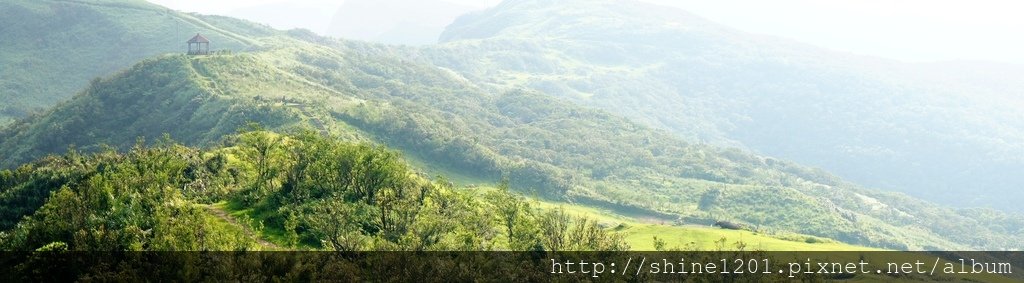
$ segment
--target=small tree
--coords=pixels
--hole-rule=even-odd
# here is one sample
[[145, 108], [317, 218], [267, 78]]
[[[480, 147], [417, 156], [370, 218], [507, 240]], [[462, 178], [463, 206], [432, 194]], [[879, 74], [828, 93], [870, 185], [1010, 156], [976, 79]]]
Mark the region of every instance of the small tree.
[[541, 240], [546, 250], [555, 251], [560, 251], [566, 248], [566, 239], [569, 227], [572, 220], [570, 216], [566, 213], [563, 208], [559, 207], [542, 215], [539, 220], [541, 235]]
[[[259, 201], [268, 194], [279, 171], [281, 166], [279, 161], [284, 153], [283, 149], [284, 137], [272, 133], [260, 131], [254, 131], [241, 134], [239, 138], [240, 143], [239, 147], [240, 155], [243, 159], [253, 166], [256, 172], [256, 177], [250, 192], [245, 200], [246, 204], [252, 204]], [[258, 128], [258, 126], [252, 126]]]

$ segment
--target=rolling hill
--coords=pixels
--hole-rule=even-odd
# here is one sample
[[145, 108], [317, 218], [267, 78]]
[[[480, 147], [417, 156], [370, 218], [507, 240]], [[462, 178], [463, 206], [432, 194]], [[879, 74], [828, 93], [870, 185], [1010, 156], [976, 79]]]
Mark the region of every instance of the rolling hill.
[[0, 45], [0, 88], [0, 125], [8, 124], [14, 120], [49, 108], [69, 98], [95, 78], [109, 75], [132, 65], [145, 58], [169, 52], [180, 52], [185, 49], [185, 42], [196, 33], [202, 33], [214, 42], [213, 49], [241, 51], [257, 48], [257, 43], [250, 40], [249, 36], [266, 35], [276, 32], [263, 26], [223, 17], [179, 13], [141, 0], [132, 1], [84, 0], [73, 1], [55, 0], [13, 0], [0, 2], [0, 35], [5, 36]]
[[828, 170], [854, 182], [959, 207], [987, 207], [1017, 211], [1024, 196], [1018, 187], [1024, 183], [1024, 118], [1020, 111], [1024, 73], [1020, 66], [967, 63], [912, 64], [834, 52], [782, 39], [743, 33], [678, 10], [630, 1], [606, 0], [545, 1], [541, 0], [509, 0], [491, 9], [461, 17], [441, 35], [442, 44], [412, 51], [416, 56], [425, 58], [489, 89], [527, 88], [589, 107], [595, 107], [674, 134], [690, 141], [740, 148]]
[[75, 146], [87, 152], [102, 150], [104, 145], [127, 149], [141, 137], [158, 139], [165, 134], [188, 145], [208, 147], [222, 143], [222, 137], [253, 121], [269, 129], [287, 132], [306, 127], [353, 141], [371, 141], [388, 145], [434, 167], [492, 182], [508, 177], [513, 187], [529, 195], [640, 214], [682, 225], [706, 225], [722, 218], [742, 222], [767, 232], [808, 234], [855, 244], [897, 249], [1016, 248], [1020, 218], [996, 212], [953, 210], [897, 194], [862, 189], [830, 175], [781, 160], [757, 156], [742, 151], [688, 143], [668, 133], [623, 119], [602, 111], [584, 108], [531, 91], [489, 92], [453, 72], [433, 66], [429, 61], [406, 57], [408, 49], [320, 38], [297, 30], [286, 35], [259, 38], [264, 51], [204, 56], [166, 55], [144, 61], [112, 77], [93, 82], [89, 88], [49, 112], [11, 125], [0, 133], [2, 164], [8, 168]]
[[[163, 140], [164, 134], [192, 148], [184, 152], [202, 151], [212, 154], [238, 144], [236, 131], [256, 122], [266, 129], [288, 135], [307, 130], [345, 142], [379, 144], [404, 153], [421, 171], [446, 173], [464, 187], [490, 186], [507, 177], [515, 191], [552, 201], [628, 214], [644, 224], [630, 231], [643, 238], [655, 231], [682, 232], [723, 220], [743, 223], [766, 235], [800, 234], [871, 247], [895, 249], [1021, 249], [1024, 216], [985, 209], [953, 209], [905, 195], [861, 187], [823, 171], [720, 144], [742, 145], [723, 137], [717, 146], [686, 141], [700, 139], [663, 128], [604, 104], [579, 105], [588, 95], [560, 84], [577, 82], [574, 87], [606, 86], [609, 93], [592, 96], [589, 101], [611, 102], [632, 87], [669, 88], [646, 72], [681, 78], [667, 73], [676, 69], [623, 62], [678, 62], [663, 56], [663, 49], [713, 53], [731, 50], [689, 46], [687, 39], [659, 48], [659, 40], [674, 33], [648, 32], [650, 49], [621, 53], [638, 58], [609, 57], [600, 41], [540, 36], [499, 36], [499, 32], [576, 33], [579, 26], [611, 24], [601, 11], [621, 2], [609, 2], [584, 9], [564, 9], [549, 2], [509, 1], [486, 13], [466, 18], [450, 28], [445, 45], [423, 48], [391, 46], [324, 38], [301, 30], [282, 32], [227, 18], [195, 16], [214, 29], [257, 47], [207, 56], [188, 56], [178, 53], [154, 55], [113, 75], [90, 82], [68, 101], [0, 129], [0, 164], [5, 176], [0, 201], [34, 200], [34, 204], [5, 212], [5, 229], [15, 226], [25, 216], [35, 215], [45, 197], [66, 185], [73, 193], [93, 187], [59, 180], [78, 174], [48, 173], [49, 161], [64, 166], [60, 158], [45, 156], [67, 152], [102, 153], [81, 174], [102, 176], [106, 158], [133, 176], [110, 147], [127, 151], [144, 140]], [[153, 12], [150, 5], [126, 1], [57, 2], [47, 6], [20, 3], [21, 7], [83, 7], [110, 12], [96, 17], [121, 24], [94, 26], [66, 22], [71, 28], [90, 28], [103, 35]], [[192, 176], [146, 184], [171, 189], [186, 181], [222, 182], [220, 189], [240, 194], [253, 186], [284, 191], [287, 176], [276, 175], [253, 183], [254, 169], [239, 165], [245, 184]], [[708, 91], [722, 100], [685, 99], [683, 104], [637, 100], [670, 113], [698, 114], [671, 108], [698, 109], [710, 117], [739, 98]], [[487, 21], [493, 13], [529, 19], [536, 10], [577, 12], [558, 27], [505, 27], [514, 21]], [[556, 49], [584, 45], [593, 43], [592, 58], [605, 64], [549, 53]], [[747, 79], [730, 75], [733, 71], [752, 70], [749, 65], [722, 65], [719, 75], [743, 86]], [[688, 84], [712, 87], [717, 84], [697, 84], [708, 70], [696, 68]], [[622, 41], [636, 39], [636, 29], [620, 29]], [[273, 212], [270, 218], [282, 229], [284, 215]], [[274, 207], [240, 207], [240, 211], [270, 211]], [[778, 73], [762, 81], [785, 81], [788, 76]], [[653, 99], [675, 92], [641, 92]], [[166, 173], [176, 176], [184, 169], [175, 167]], [[192, 162], [207, 161], [208, 155], [200, 154]], [[59, 21], [60, 17], [44, 17], [37, 21]], [[678, 24], [702, 26], [699, 20]], [[716, 129], [717, 121], [701, 127]], [[280, 168], [296, 169], [290, 161]], [[618, 102], [622, 109], [635, 104]], [[235, 174], [217, 169], [216, 174]]]

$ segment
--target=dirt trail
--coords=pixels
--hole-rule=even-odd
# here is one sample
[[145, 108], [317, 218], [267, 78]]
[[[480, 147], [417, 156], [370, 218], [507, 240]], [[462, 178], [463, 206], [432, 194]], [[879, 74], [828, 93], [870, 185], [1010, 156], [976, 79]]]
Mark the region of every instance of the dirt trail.
[[308, 109], [306, 105], [300, 103], [297, 107], [301, 112], [312, 120], [313, 126], [317, 128], [323, 136], [328, 136], [329, 134], [328, 128], [327, 128], [325, 123], [317, 116], [312, 114], [312, 112]]
[[209, 205], [202, 205], [215, 216], [227, 222], [243, 229], [247, 236], [251, 238], [256, 240], [259, 245], [265, 250], [284, 250], [284, 248], [263, 239], [259, 234], [254, 231], [247, 225], [238, 222], [234, 217], [230, 216], [227, 212], [222, 209]]

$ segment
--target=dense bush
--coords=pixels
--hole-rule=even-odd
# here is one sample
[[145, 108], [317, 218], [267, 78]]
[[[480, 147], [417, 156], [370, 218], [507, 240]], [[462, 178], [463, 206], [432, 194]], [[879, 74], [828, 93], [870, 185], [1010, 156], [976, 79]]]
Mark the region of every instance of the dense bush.
[[[141, 142], [126, 153], [107, 151], [86, 155], [75, 152], [51, 157], [24, 166], [15, 171], [0, 171], [0, 202], [17, 205], [3, 206], [0, 233], [0, 250], [33, 250], [50, 246], [70, 250], [238, 250], [259, 249], [263, 234], [251, 234], [250, 229], [282, 232], [279, 248], [351, 251], [378, 250], [628, 250], [622, 238], [587, 219], [567, 216], [562, 212], [542, 212], [504, 187], [480, 199], [452, 189], [443, 178], [434, 183], [413, 171], [397, 153], [378, 146], [344, 142], [307, 131], [289, 136], [261, 130], [237, 134], [227, 140], [228, 147], [203, 151], [162, 140], [150, 148]], [[236, 216], [222, 215], [208, 204], [227, 201], [235, 210], [244, 212], [237, 221], [230, 219]]]

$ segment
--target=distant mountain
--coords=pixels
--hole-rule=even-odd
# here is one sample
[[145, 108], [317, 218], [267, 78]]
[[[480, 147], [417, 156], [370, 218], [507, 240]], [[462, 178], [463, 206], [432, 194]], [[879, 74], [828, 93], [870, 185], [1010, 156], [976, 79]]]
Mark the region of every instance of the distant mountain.
[[583, 105], [600, 108], [673, 133], [688, 140], [742, 148], [823, 168], [867, 186], [910, 193], [915, 196], [957, 206], [982, 206], [1018, 211], [1024, 194], [1019, 188], [1024, 182], [1024, 112], [1019, 111], [1024, 97], [1024, 73], [1019, 66], [987, 66], [979, 64], [910, 64], [833, 52], [790, 41], [740, 32], [674, 9], [631, 1], [595, 0], [546, 1], [540, 0], [508, 0], [489, 10], [461, 17], [440, 36], [444, 43], [420, 53], [437, 64], [495, 89], [528, 88]]
[[460, 15], [473, 11], [475, 8], [439, 0], [419, 1], [397, 0], [346, 0], [334, 16], [327, 33], [329, 35], [343, 38], [393, 44], [400, 44], [421, 45], [437, 43], [440, 35], [451, 21]]
[[185, 53], [185, 42], [196, 33], [202, 33], [210, 39], [214, 50], [224, 49], [242, 51], [252, 48], [255, 44], [247, 37], [255, 35], [266, 35], [275, 32], [265, 27], [229, 18], [178, 13], [143, 1], [115, 0], [67, 1], [43, 0], [12, 0], [0, 2], [0, 67], [0, 121], [0, 126], [35, 111], [46, 109], [70, 97], [77, 91], [87, 86], [90, 80], [130, 66], [142, 59], [164, 53]]

